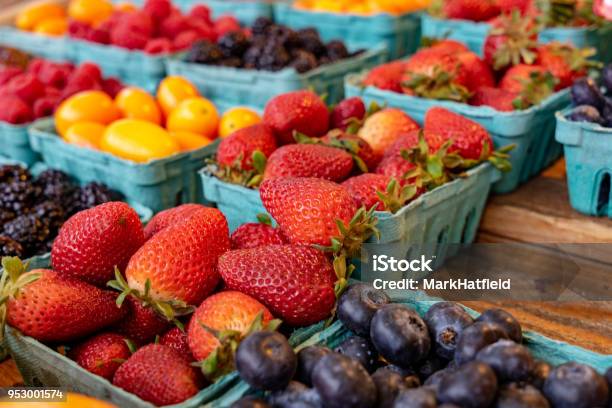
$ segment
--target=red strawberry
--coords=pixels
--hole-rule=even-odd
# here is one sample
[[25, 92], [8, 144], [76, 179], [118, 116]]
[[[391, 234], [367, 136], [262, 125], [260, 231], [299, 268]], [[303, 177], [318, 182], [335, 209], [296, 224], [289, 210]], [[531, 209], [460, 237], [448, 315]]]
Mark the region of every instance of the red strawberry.
[[188, 339], [186, 331], [184, 331], [177, 327], [173, 327], [160, 337], [159, 344], [170, 347], [179, 353], [186, 361], [191, 362], [196, 360], [193, 356], [189, 347]]
[[405, 175], [416, 168], [415, 164], [405, 159], [399, 154], [395, 155], [385, 156], [375, 170], [376, 174], [384, 175], [388, 177], [397, 179], [401, 185], [404, 185], [409, 181], [405, 179]]
[[[359, 169], [366, 172], [375, 168], [379, 161], [379, 157], [374, 152], [372, 148], [367, 141], [356, 135], [346, 133], [336, 130], [331, 130], [328, 134], [321, 138], [321, 142], [326, 145], [333, 147], [344, 149], [352, 155]], [[356, 157], [362, 161], [365, 166], [363, 170], [361, 165], [356, 159]]]
[[376, 67], [369, 72], [363, 81], [364, 86], [373, 86], [385, 90], [401, 93], [402, 91], [401, 83], [405, 70], [405, 61], [393, 61]]
[[452, 139], [454, 144], [448, 149], [449, 153], [456, 152], [465, 159], [481, 160], [485, 145], [488, 145], [488, 151], [492, 153], [493, 147], [493, 143], [490, 135], [487, 130], [478, 123], [453, 112], [441, 107], [434, 107], [427, 111], [424, 122], [424, 127], [427, 132], [425, 136], [429, 145], [430, 151], [437, 151], [447, 140]]
[[569, 44], [565, 44], [556, 42], [541, 45], [538, 49], [536, 63], [546, 69], [558, 80], [555, 89], [558, 90], [571, 86], [576, 79], [585, 76], [588, 68], [597, 64], [587, 59], [596, 54], [596, 50], [592, 48], [586, 48], [582, 49], [576, 48]]
[[263, 121], [266, 125], [270, 126], [277, 137], [277, 141], [282, 144], [294, 143], [293, 135], [295, 131], [299, 132], [311, 137], [319, 137], [324, 135], [329, 129], [329, 115], [327, 107], [321, 98], [311, 91], [295, 91], [274, 97], [266, 105], [263, 117]]
[[20, 68], [7, 66], [9, 67], [0, 67], [0, 85], [3, 85], [7, 83], [13, 78], [23, 73], [23, 72]]
[[231, 234], [231, 245], [232, 249], [245, 249], [277, 244], [284, 244], [286, 241], [279, 229], [275, 228], [268, 224], [259, 222], [261, 223], [247, 223], [240, 226]]
[[503, 89], [491, 87], [479, 87], [470, 100], [470, 104], [476, 106], [489, 106], [499, 111], [511, 111], [515, 110], [515, 101], [519, 98], [520, 94], [515, 92], [511, 92]]
[[351, 123], [352, 120], [363, 120], [366, 114], [366, 108], [363, 100], [359, 97], [352, 97], [342, 101], [335, 106], [331, 114], [330, 123], [332, 129], [337, 129], [346, 130]]
[[21, 98], [8, 94], [2, 96], [0, 99], [0, 121], [7, 122], [13, 124], [23, 124], [31, 122], [34, 119], [32, 110], [30, 108]]
[[468, 51], [466, 52], [457, 53], [456, 56], [462, 65], [462, 69], [466, 72], [467, 78], [465, 84], [470, 92], [474, 92], [477, 88], [485, 86], [494, 87], [496, 82], [493, 71], [491, 69], [477, 54]]
[[470, 51], [468, 47], [462, 43], [458, 41], [450, 39], [444, 39], [442, 40], [438, 40], [433, 42], [433, 44], [426, 48], [430, 52], [435, 52], [448, 55], [453, 54], [466, 52]]
[[160, 231], [174, 224], [184, 221], [200, 209], [205, 208], [203, 205], [197, 204], [185, 204], [162, 211], [156, 214], [147, 224], [144, 230], [145, 241], [149, 239]]
[[444, 1], [443, 12], [446, 17], [452, 19], [461, 19], [475, 21], [485, 21], [499, 14], [499, 9], [494, 0], [449, 0]]
[[123, 272], [131, 256], [144, 244], [144, 235], [142, 225], [138, 215], [130, 206], [122, 202], [110, 202], [79, 212], [66, 221], [60, 230], [53, 244], [51, 255], [53, 269], [64, 276], [70, 276], [98, 286], [103, 286], [114, 277], [114, 268], [116, 267]]
[[240, 163], [239, 167], [244, 170], [253, 170], [253, 152], [260, 151], [265, 157], [269, 157], [276, 150], [277, 146], [272, 130], [268, 126], [261, 124], [256, 124], [236, 131], [221, 141], [217, 150], [217, 160], [220, 165], [225, 166], [231, 166]]
[[282, 177], [315, 177], [333, 181], [341, 181], [347, 178], [353, 168], [353, 159], [350, 154], [343, 150], [318, 144], [293, 144], [280, 147], [272, 153], [267, 162], [264, 175], [264, 180]]
[[516, 12], [509, 15], [502, 16], [497, 20], [485, 40], [484, 47], [484, 59], [486, 63], [496, 71], [500, 71], [512, 66], [522, 63], [530, 64], [535, 61], [536, 54], [535, 54], [537, 34], [534, 23], [531, 19], [521, 17], [520, 13]]
[[510, 13], [514, 10], [518, 10], [522, 16], [525, 16], [531, 7], [534, 2], [533, 0], [496, 0], [496, 3], [499, 8], [501, 13]]
[[251, 327], [258, 314], [263, 313], [263, 324], [268, 322], [273, 318], [267, 308], [257, 300], [247, 294], [231, 290], [218, 293], [209, 297], [197, 308], [190, 321], [188, 327], [187, 337], [190, 349], [194, 357], [198, 362], [204, 359], [220, 345], [220, 341], [202, 326], [219, 331], [232, 330], [244, 333]]
[[[115, 303], [116, 293], [104, 290], [75, 279], [61, 277], [59, 273], [49, 270], [39, 269], [23, 274], [23, 265], [15, 258], [4, 258], [3, 265], [5, 270], [12, 269], [12, 276], [22, 276], [23, 280], [39, 278], [33, 282], [22, 287], [18, 290], [11, 290], [11, 296], [8, 301], [7, 320], [8, 324], [25, 334], [43, 342], [58, 342], [71, 341], [90, 334], [106, 327], [118, 321], [125, 315], [125, 311], [118, 308]], [[15, 286], [16, 280], [11, 279], [10, 283]]]
[[157, 38], [153, 39], [149, 39], [145, 46], [144, 51], [149, 54], [165, 54], [173, 51], [173, 47], [172, 43], [168, 39], [164, 38]]
[[323, 252], [308, 246], [294, 245], [274, 245], [263, 247], [229, 251], [219, 259], [219, 271], [228, 288], [248, 294], [269, 307], [273, 314], [292, 326], [304, 326], [315, 323], [329, 316], [335, 303], [334, 283], [335, 277], [332, 265]]
[[394, 213], [404, 206], [408, 201], [416, 196], [416, 187], [407, 186], [403, 187], [397, 179], [381, 174], [368, 173], [353, 177], [345, 181], [342, 185], [350, 194], [358, 207], [364, 206], [369, 209], [376, 206], [376, 211], [389, 211]]
[[131, 355], [130, 348], [127, 342], [128, 340], [119, 334], [106, 332], [107, 333], [101, 333], [79, 344], [70, 350], [69, 356], [85, 369], [110, 381], [121, 364], [121, 360], [127, 360]]
[[6, 83], [6, 87], [11, 93], [20, 98], [31, 106], [34, 101], [44, 95], [44, 84], [34, 75], [30, 73], [24, 73], [14, 77]]
[[135, 342], [139, 345], [143, 345], [153, 340], [158, 335], [162, 333], [169, 328], [170, 324], [168, 321], [160, 317], [151, 307], [144, 305], [142, 301], [132, 296], [127, 296], [125, 300], [122, 304], [121, 308], [126, 310], [127, 314], [126, 317], [113, 327], [113, 331], [119, 333]]
[[[205, 207], [197, 211], [185, 221], [172, 225], [157, 233], [142, 246], [132, 257], [125, 271], [129, 290], [138, 292], [141, 296], [150, 297], [153, 305], [161, 312], [168, 309], [160, 310], [158, 306], [164, 303], [174, 304], [179, 303], [190, 305], [199, 304], [217, 285], [219, 277], [215, 267], [219, 256], [230, 248], [228, 225], [224, 215], [217, 209]], [[147, 280], [151, 284], [148, 296], [145, 289]], [[171, 313], [165, 317], [172, 318], [175, 316]]]
[[520, 97], [518, 107], [525, 108], [539, 103], [551, 95], [554, 91], [556, 81], [552, 74], [543, 67], [532, 65], [519, 64], [509, 69], [500, 81], [499, 87], [504, 90], [510, 92], [518, 93]]
[[138, 350], [124, 363], [119, 367], [113, 379], [113, 384], [157, 406], [163, 406], [181, 403], [196, 394], [202, 385], [201, 377], [193, 367], [177, 352], [170, 347], [157, 344], [150, 344]]
[[395, 141], [401, 134], [406, 133], [419, 128], [418, 123], [401, 110], [393, 108], [388, 108], [380, 111], [367, 118], [363, 126], [359, 131], [359, 136], [367, 142], [378, 157], [382, 157], [385, 152]]

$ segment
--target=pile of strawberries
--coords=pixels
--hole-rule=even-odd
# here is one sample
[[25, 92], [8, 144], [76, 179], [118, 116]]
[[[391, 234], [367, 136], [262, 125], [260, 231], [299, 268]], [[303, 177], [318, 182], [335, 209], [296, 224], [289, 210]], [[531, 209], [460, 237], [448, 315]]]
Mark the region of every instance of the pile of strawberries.
[[484, 47], [484, 59], [478, 56], [461, 43], [453, 40], [443, 40], [419, 51], [408, 59], [395, 61], [380, 66], [370, 71], [363, 81], [364, 85], [425, 98], [456, 101], [478, 106], [489, 106], [500, 111], [509, 111], [526, 109], [543, 101], [556, 91], [569, 87], [575, 79], [586, 75], [589, 68], [598, 65], [589, 59], [595, 54], [595, 49], [578, 49], [568, 44], [557, 43], [539, 44], [534, 23], [516, 13], [501, 17], [487, 36]]
[[117, 10], [106, 20], [94, 26], [75, 20], [70, 21], [68, 30], [71, 37], [103, 44], [109, 44], [132, 50], [141, 50], [150, 54], [161, 54], [175, 52], [187, 49], [195, 42], [201, 40], [215, 41], [219, 37], [228, 32], [240, 30], [240, 23], [232, 16], [223, 16], [213, 21], [210, 14], [210, 10], [204, 5], [195, 6], [188, 14], [184, 14], [174, 6], [170, 0], [147, 0], [140, 10]]
[[101, 90], [114, 97], [123, 87], [120, 81], [111, 77], [104, 79], [98, 65], [91, 63], [84, 63], [76, 67], [72, 64], [55, 62], [39, 58], [31, 60], [25, 69], [14, 66], [0, 66], [0, 121], [16, 124], [23, 124], [28, 123], [36, 119], [52, 115], [56, 107], [65, 99], [77, 93], [88, 90]]

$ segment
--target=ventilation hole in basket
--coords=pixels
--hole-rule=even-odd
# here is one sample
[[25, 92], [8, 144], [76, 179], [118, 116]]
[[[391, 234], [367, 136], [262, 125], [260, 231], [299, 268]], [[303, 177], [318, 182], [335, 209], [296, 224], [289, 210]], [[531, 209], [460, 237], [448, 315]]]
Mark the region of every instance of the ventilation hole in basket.
[[439, 244], [444, 244], [448, 242], [448, 238], [449, 228], [448, 226], [443, 229], [442, 229], [438, 235], [437, 242]]
[[467, 243], [471, 240], [471, 236], [473, 232], [475, 225], [474, 227], [475, 220], [476, 210], [474, 207], [468, 214], [465, 220], [461, 236], [461, 243]]
[[601, 182], [599, 186], [599, 191], [597, 203], [597, 215], [602, 216], [607, 215], [609, 206], [611, 205], [610, 201], [611, 193], [611, 174], [607, 173], [603, 175]]

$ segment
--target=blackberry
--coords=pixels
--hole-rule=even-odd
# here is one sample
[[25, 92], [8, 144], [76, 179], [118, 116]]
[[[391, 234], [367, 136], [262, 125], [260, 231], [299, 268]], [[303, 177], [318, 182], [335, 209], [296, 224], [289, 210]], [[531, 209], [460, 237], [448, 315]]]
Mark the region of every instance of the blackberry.
[[60, 203], [64, 203], [67, 198], [71, 196], [75, 189], [68, 175], [59, 170], [49, 169], [41, 173], [35, 180], [35, 184], [40, 187], [43, 196], [50, 200]]
[[22, 181], [14, 180], [0, 185], [0, 209], [7, 211], [13, 211], [20, 214], [30, 208], [40, 195], [40, 188], [27, 181]]
[[56, 235], [59, 230], [63, 224], [65, 220], [65, 213], [63, 208], [56, 202], [47, 200], [42, 202], [38, 204], [33, 208], [32, 213], [47, 224], [52, 235]]
[[326, 53], [326, 49], [325, 45], [321, 40], [319, 34], [316, 29], [312, 28], [304, 28], [297, 32], [298, 36], [303, 48], [318, 57], [322, 56]]
[[92, 182], [80, 188], [77, 192], [76, 203], [75, 201], [76, 212], [88, 209], [104, 203], [121, 199], [118, 193], [111, 190], [103, 184]]
[[222, 59], [224, 55], [218, 45], [207, 41], [196, 41], [192, 46], [188, 52], [185, 58], [187, 62], [199, 63], [204, 64], [213, 64], [217, 62]]
[[336, 61], [347, 58], [350, 55], [345, 45], [342, 41], [337, 40], [333, 40], [328, 42], [326, 46], [326, 53], [328, 57], [329, 57], [331, 61]]
[[241, 58], [235, 57], [231, 57], [229, 58], [225, 58], [217, 62], [217, 65], [227, 67], [239, 68], [242, 66], [242, 62]]
[[24, 250], [26, 256], [32, 255], [50, 236], [50, 231], [48, 225], [37, 217], [35, 214], [25, 214], [19, 216], [13, 220], [4, 225], [3, 234], [4, 235], [20, 243]]
[[4, 256], [15, 256], [21, 258], [25, 255], [24, 254], [23, 247], [19, 243], [12, 239], [6, 236], [0, 235], [0, 258]]
[[295, 68], [298, 73], [304, 73], [313, 69], [318, 66], [318, 62], [316, 57], [311, 53], [307, 51], [303, 50], [296, 50], [292, 52], [293, 60], [290, 65], [291, 67]]
[[24, 181], [29, 181], [32, 177], [29, 171], [25, 168], [21, 166], [17, 165], [4, 165], [0, 167], [0, 183], [7, 183], [15, 180]]
[[250, 69], [258, 69], [258, 62], [260, 58], [264, 51], [265, 44], [262, 42], [256, 42], [246, 51], [243, 57], [244, 67]]
[[228, 58], [233, 57], [242, 57], [250, 45], [250, 41], [242, 31], [236, 31], [227, 33], [219, 38], [217, 44], [220, 50], [224, 57]]
[[267, 31], [273, 24], [272, 20], [268, 18], [264, 17], [258, 17], [254, 22], [251, 28], [251, 31], [254, 36], [261, 36], [265, 35]]
[[264, 70], [277, 71], [282, 69], [287, 66], [291, 58], [286, 49], [279, 43], [271, 42], [264, 47], [262, 55], [258, 59], [257, 67]]
[[268, 39], [282, 44], [285, 48], [289, 49], [293, 49], [301, 47], [302, 43], [300, 38], [298, 34], [293, 30], [286, 26], [278, 25], [274, 25], [269, 28], [268, 33]]
[[12, 211], [0, 209], [0, 225], [4, 225], [7, 222], [15, 218], [16, 217], [16, 213]]

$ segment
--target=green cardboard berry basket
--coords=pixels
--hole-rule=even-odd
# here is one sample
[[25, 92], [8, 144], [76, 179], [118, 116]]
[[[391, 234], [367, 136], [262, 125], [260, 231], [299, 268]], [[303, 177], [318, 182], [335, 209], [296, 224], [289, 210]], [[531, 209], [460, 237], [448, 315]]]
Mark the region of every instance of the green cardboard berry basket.
[[55, 132], [55, 127], [52, 119], [40, 119], [29, 128], [29, 138], [33, 150], [40, 154], [44, 162], [50, 167], [62, 170], [80, 182], [98, 181], [105, 184], [110, 188], [121, 192], [126, 198], [140, 203], [156, 212], [187, 202], [198, 202], [202, 200], [201, 184], [196, 173], [202, 166], [206, 158], [214, 154], [217, 142], [191, 152], [181, 153], [165, 158], [151, 161], [147, 163], [137, 163], [119, 158], [111, 154], [70, 144], [62, 140]]
[[246, 106], [258, 109], [263, 109], [270, 98], [277, 95], [301, 89], [311, 89], [321, 95], [326, 95], [326, 103], [334, 103], [340, 101], [344, 94], [343, 79], [349, 73], [365, 69], [372, 68], [385, 60], [385, 49], [381, 47], [367, 50], [358, 55], [337, 62], [324, 65], [302, 74], [290, 67], [277, 72], [255, 70], [190, 63], [183, 61], [181, 54], [166, 60], [168, 75], [179, 75], [194, 83], [199, 91], [223, 110], [236, 106]]
[[62, 61], [69, 60], [71, 56], [70, 49], [67, 44], [67, 37], [63, 36], [57, 37], [41, 35], [26, 31], [20, 30], [11, 26], [2, 26], [0, 29], [0, 44], [14, 48], [49, 59]]
[[346, 97], [359, 96], [367, 104], [373, 101], [384, 103], [389, 107], [401, 109], [418, 122], [422, 122], [426, 113], [431, 107], [440, 106], [456, 112], [483, 125], [491, 135], [496, 148], [514, 144], [515, 148], [510, 153], [512, 170], [504, 175], [493, 187], [495, 193], [506, 193], [511, 192], [550, 165], [562, 155], [561, 145], [555, 141], [555, 112], [566, 107], [570, 102], [570, 93], [567, 89], [555, 93], [541, 103], [526, 110], [507, 112], [500, 112], [486, 106], [472, 106], [462, 103], [421, 98], [379, 89], [371, 86], [366, 87], [362, 85], [363, 74], [355, 74], [346, 77], [345, 84]]
[[0, 158], [4, 159], [15, 160], [29, 166], [40, 160], [40, 156], [35, 152], [31, 148], [28, 136], [28, 128], [29, 124], [16, 125], [0, 121], [0, 145], [3, 147], [0, 150]]
[[[583, 348], [548, 338], [534, 331], [523, 331], [524, 343], [530, 350], [536, 358], [547, 362], [552, 365], [557, 365], [572, 361], [577, 361], [591, 366], [602, 374], [612, 365], [612, 355], [605, 355], [590, 351]], [[354, 334], [344, 327], [340, 321], [336, 321], [327, 328], [315, 334], [303, 342], [297, 349], [313, 345], [324, 345], [333, 349], [341, 344], [344, 340]], [[441, 299], [429, 297], [421, 292], [399, 291], [387, 291], [393, 303], [401, 303], [415, 309], [422, 317], [430, 307]], [[225, 408], [246, 395], [256, 393], [248, 384], [240, 380], [220, 398], [208, 404], [206, 408]], [[474, 317], [479, 316], [478, 312], [464, 306], [468, 313]]]
[[289, 2], [277, 2], [274, 6], [274, 18], [276, 22], [297, 29], [313, 27], [318, 30], [323, 40], [328, 41], [335, 39], [342, 39], [350, 48], [359, 49], [370, 49], [377, 46], [384, 45], [388, 52], [388, 58], [393, 59], [412, 54], [418, 47], [420, 43], [420, 13], [408, 13], [401, 15], [394, 15], [386, 13], [381, 13], [367, 16], [351, 14], [344, 14], [329, 12], [304, 10], [293, 7]]
[[571, 112], [571, 108], [556, 113], [557, 126], [556, 131], [556, 140], [563, 144], [565, 156], [570, 203], [573, 208], [584, 214], [596, 216], [606, 216], [612, 219], [612, 191], [611, 187], [612, 167], [612, 128], [607, 128], [596, 124], [570, 121], [565, 117]]
[[[422, 13], [422, 37], [439, 38], [449, 38], [462, 42], [471, 50], [482, 55], [485, 39], [491, 27], [488, 23], [454, 19], [441, 19]], [[556, 41], [571, 43], [578, 47], [595, 47], [598, 51], [597, 58], [602, 61], [610, 61], [612, 57], [612, 23], [608, 22], [600, 27], [557, 27], [544, 29], [539, 35], [539, 41], [545, 43]]]

